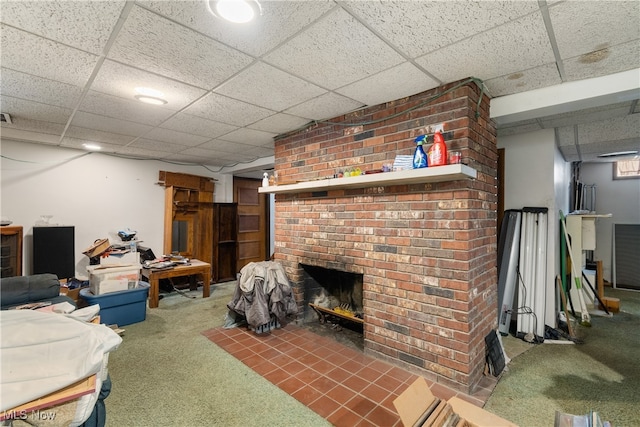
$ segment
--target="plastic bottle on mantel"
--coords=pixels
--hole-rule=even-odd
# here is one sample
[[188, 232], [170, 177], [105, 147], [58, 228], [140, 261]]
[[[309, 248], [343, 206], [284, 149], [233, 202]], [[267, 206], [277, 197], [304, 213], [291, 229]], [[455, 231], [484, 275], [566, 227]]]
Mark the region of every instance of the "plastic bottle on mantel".
[[426, 135], [421, 135], [414, 140], [417, 145], [414, 153], [413, 162], [413, 169], [420, 168], [424, 168], [428, 166], [427, 157], [425, 153], [423, 148], [423, 144], [426, 139]]
[[429, 151], [429, 166], [439, 166], [446, 165], [448, 161], [447, 147], [443, 137], [439, 130], [434, 135], [434, 142]]

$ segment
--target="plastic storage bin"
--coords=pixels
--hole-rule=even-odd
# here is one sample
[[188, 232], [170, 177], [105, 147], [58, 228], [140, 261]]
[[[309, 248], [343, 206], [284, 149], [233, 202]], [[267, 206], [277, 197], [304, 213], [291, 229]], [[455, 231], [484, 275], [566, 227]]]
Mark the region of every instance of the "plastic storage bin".
[[119, 326], [123, 326], [144, 321], [146, 317], [146, 303], [150, 286], [148, 282], [139, 281], [137, 287], [133, 289], [109, 293], [101, 295], [93, 295], [88, 288], [80, 289], [80, 297], [87, 301], [89, 305], [100, 304], [100, 322], [108, 325], [115, 324]]

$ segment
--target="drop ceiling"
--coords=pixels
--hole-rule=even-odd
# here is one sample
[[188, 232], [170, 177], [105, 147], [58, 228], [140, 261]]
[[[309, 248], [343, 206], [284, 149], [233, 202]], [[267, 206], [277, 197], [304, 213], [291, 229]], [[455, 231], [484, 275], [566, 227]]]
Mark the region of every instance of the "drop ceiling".
[[[273, 156], [274, 137], [316, 121], [331, 118], [367, 106], [395, 100], [471, 76], [483, 80], [487, 93], [494, 99], [640, 68], [640, 1], [262, 1], [262, 15], [254, 23], [238, 25], [224, 22], [208, 13], [206, 1], [3, 1], [0, 5], [1, 55], [0, 96], [1, 112], [9, 115], [11, 123], [2, 122], [2, 138], [79, 149], [86, 143], [99, 143], [107, 154], [207, 165], [219, 171]], [[559, 149], [567, 161], [588, 161], [605, 152], [640, 148], [640, 81], [633, 95], [622, 102], [499, 124], [499, 136], [553, 127]], [[139, 85], [161, 90], [167, 103], [159, 106], [144, 104], [133, 98]]]

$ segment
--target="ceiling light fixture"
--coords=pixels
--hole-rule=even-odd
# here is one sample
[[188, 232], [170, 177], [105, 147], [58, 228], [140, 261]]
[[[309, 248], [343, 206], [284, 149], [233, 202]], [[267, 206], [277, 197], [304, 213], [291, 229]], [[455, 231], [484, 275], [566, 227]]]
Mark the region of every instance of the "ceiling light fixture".
[[260, 3], [256, 0], [207, 0], [207, 6], [210, 12], [215, 16], [234, 23], [246, 23], [251, 21], [257, 16], [262, 16], [262, 9]]
[[167, 104], [167, 100], [163, 99], [164, 93], [158, 90], [146, 87], [136, 87], [135, 90], [138, 94], [133, 97], [142, 102], [154, 105], [162, 105]]
[[629, 151], [624, 151], [607, 153], [598, 155], [597, 157], [602, 158], [619, 157], [623, 156], [634, 155], [638, 153], [638, 151], [636, 150], [633, 150]]
[[163, 99], [144, 95], [135, 95], [134, 98], [140, 101], [148, 104], [157, 105], [162, 105], [167, 104], [167, 101]]
[[101, 146], [91, 143], [83, 143], [83, 147], [89, 150], [93, 151], [97, 151], [101, 150]]

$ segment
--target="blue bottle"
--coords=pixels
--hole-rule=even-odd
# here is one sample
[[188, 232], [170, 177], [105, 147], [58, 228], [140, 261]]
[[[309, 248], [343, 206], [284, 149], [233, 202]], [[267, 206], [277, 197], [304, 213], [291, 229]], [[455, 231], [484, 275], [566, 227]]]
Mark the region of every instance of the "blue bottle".
[[415, 141], [417, 145], [416, 148], [413, 159], [413, 169], [419, 168], [423, 168], [428, 167], [427, 161], [427, 157], [425, 153], [423, 148], [423, 144], [426, 139], [426, 135], [421, 135], [416, 138]]

